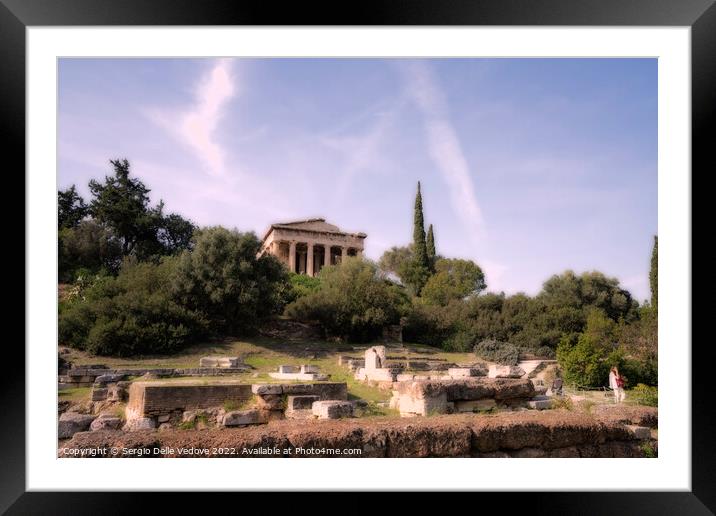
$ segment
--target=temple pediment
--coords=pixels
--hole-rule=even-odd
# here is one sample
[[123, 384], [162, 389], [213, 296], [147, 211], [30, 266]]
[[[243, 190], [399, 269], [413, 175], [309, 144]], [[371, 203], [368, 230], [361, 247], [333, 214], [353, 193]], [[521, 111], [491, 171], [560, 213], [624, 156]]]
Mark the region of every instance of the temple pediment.
[[319, 272], [322, 267], [339, 263], [348, 256], [357, 256], [362, 255], [366, 233], [350, 233], [343, 231], [337, 226], [329, 223], [322, 217], [302, 220], [271, 224], [263, 239], [262, 248], [259, 254], [267, 253], [273, 255], [286, 265], [291, 271], [313, 276]]

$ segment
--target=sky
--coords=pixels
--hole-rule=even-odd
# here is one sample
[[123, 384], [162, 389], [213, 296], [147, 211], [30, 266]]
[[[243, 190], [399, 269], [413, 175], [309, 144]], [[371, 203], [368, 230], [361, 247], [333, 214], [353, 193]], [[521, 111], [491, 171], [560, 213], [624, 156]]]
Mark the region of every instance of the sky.
[[321, 217], [349, 232], [366, 232], [365, 255], [376, 261], [389, 247], [411, 243], [416, 182], [421, 181], [425, 221], [434, 226], [437, 251], [442, 256], [475, 260], [484, 270], [489, 291], [535, 295], [549, 277], [569, 269], [579, 272], [597, 270], [617, 279], [641, 302], [649, 297], [648, 275], [653, 236], [657, 234], [657, 59], [356, 59], [271, 58], [267, 59], [108, 59], [64, 58], [59, 61], [58, 189], [75, 184], [85, 199], [89, 199], [88, 182], [112, 173], [109, 159], [128, 158], [133, 174], [147, 184], [153, 202], [164, 200], [167, 211], [181, 214], [201, 226], [222, 225], [262, 236], [271, 223]]

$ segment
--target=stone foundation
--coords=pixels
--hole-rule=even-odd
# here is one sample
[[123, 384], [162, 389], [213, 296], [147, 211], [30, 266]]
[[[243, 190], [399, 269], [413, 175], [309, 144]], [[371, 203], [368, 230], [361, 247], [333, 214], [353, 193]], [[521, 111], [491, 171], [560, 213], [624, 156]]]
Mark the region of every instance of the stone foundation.
[[[644, 430], [631, 430], [622, 424], [590, 415], [558, 410], [546, 412], [531, 411], [490, 415], [459, 414], [406, 420], [398, 418], [371, 420], [350, 419], [330, 421], [273, 421], [268, 424], [237, 429], [217, 429], [178, 431], [142, 431], [129, 434], [115, 431], [79, 432], [63, 448], [107, 450], [106, 457], [113, 457], [108, 451], [113, 447], [118, 448], [154, 450], [153, 457], [179, 457], [177, 450], [187, 447], [189, 442], [195, 449], [230, 448], [242, 450], [316, 448], [358, 449], [362, 453], [345, 456], [355, 458], [400, 457], [524, 457], [647, 457], [647, 449], [658, 455], [658, 442], [647, 437]], [[248, 457], [244, 453], [226, 455], [226, 457]], [[186, 457], [204, 457], [208, 455], [194, 454]], [[300, 457], [295, 452], [285, 457]]]
[[190, 383], [174, 384], [166, 382], [133, 382], [129, 389], [129, 399], [126, 410], [127, 420], [145, 417], [156, 417], [178, 412], [221, 406], [227, 402], [241, 404], [252, 398], [253, 394], [249, 384], [228, 383], [207, 385]]
[[534, 386], [529, 379], [497, 379], [468, 377], [460, 380], [414, 381], [397, 382], [392, 385], [393, 395], [390, 401], [390, 407], [398, 410], [403, 417], [422, 416], [447, 413], [453, 410], [460, 411], [468, 411], [468, 406], [476, 410], [488, 410], [497, 406], [509, 407], [524, 406], [535, 396]]

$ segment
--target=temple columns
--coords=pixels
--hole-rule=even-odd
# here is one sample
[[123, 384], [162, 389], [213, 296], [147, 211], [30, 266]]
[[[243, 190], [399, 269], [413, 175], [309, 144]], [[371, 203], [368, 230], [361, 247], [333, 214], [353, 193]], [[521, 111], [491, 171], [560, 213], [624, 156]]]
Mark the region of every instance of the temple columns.
[[314, 243], [308, 243], [307, 246], [306, 274], [311, 277], [315, 276], [314, 275]]
[[326, 266], [331, 265], [331, 248], [329, 244], [325, 244], [324, 247], [324, 266]]
[[344, 246], [342, 246], [341, 249], [341, 262], [343, 263], [345, 260], [347, 256], [348, 248]]
[[296, 272], [296, 242], [292, 240], [289, 244], [289, 270], [292, 272]]

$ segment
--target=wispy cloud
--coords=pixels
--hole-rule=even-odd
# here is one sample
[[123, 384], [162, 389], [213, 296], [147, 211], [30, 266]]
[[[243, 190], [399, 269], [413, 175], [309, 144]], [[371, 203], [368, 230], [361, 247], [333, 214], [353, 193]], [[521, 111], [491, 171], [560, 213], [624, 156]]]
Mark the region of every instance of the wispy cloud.
[[408, 94], [418, 107], [423, 117], [427, 140], [429, 155], [448, 185], [453, 208], [468, 231], [472, 241], [476, 243], [486, 236], [484, 219], [478, 202], [467, 161], [463, 152], [456, 132], [450, 120], [446, 101], [436, 79], [427, 63], [418, 61], [410, 61], [402, 64], [402, 69], [406, 77]]
[[236, 93], [237, 87], [230, 59], [218, 59], [197, 85], [193, 104], [187, 109], [177, 113], [169, 114], [161, 112], [153, 112], [149, 114], [153, 120], [171, 132], [192, 150], [198, 159], [204, 164], [206, 172], [214, 176], [223, 176], [225, 172], [225, 151], [216, 139], [216, 130], [230, 100]]
[[337, 181], [334, 197], [334, 201], [338, 207], [344, 202], [354, 177], [363, 172], [369, 172], [377, 170], [383, 170], [391, 165], [388, 156], [382, 149], [385, 144], [387, 134], [393, 123], [397, 110], [389, 110], [373, 113], [374, 121], [366, 131], [356, 135], [356, 133], [326, 136], [320, 139], [320, 143], [326, 147], [339, 153], [343, 159], [343, 165], [339, 171], [339, 177]]

